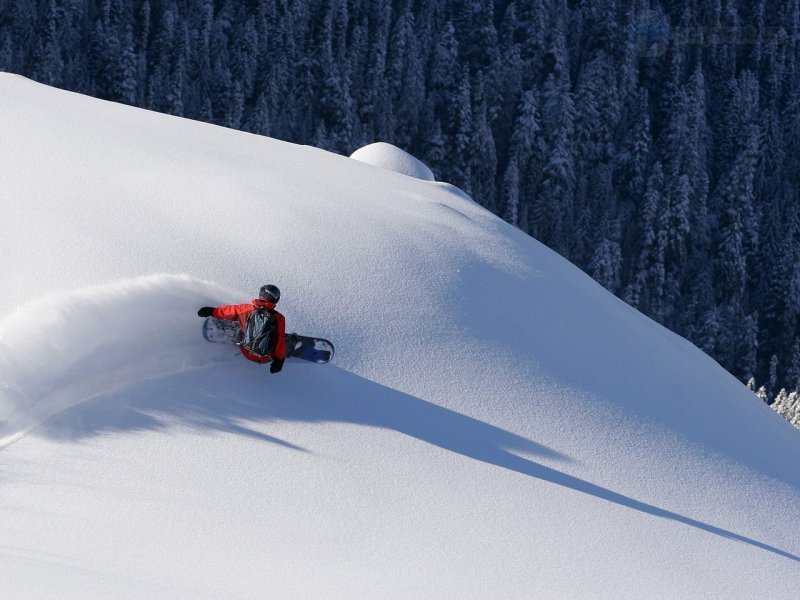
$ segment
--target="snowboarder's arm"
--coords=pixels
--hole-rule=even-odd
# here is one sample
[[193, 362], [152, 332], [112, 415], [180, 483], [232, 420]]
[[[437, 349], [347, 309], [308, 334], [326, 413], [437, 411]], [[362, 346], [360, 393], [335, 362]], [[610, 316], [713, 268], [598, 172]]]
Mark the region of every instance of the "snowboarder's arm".
[[253, 311], [253, 306], [249, 303], [244, 304], [234, 305], [226, 305], [220, 306], [214, 309], [211, 315], [215, 318], [229, 320], [234, 320], [238, 319], [239, 315], [243, 313]]

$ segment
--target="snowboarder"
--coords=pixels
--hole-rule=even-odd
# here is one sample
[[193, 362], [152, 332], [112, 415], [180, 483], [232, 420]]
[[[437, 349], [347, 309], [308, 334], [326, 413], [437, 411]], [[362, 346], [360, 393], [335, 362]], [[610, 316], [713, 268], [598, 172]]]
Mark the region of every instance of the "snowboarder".
[[275, 309], [280, 297], [280, 290], [274, 285], [263, 285], [259, 292], [259, 298], [255, 298], [251, 302], [237, 305], [225, 305], [217, 307], [203, 307], [198, 312], [198, 316], [229, 320], [238, 320], [243, 336], [240, 345], [242, 355], [249, 360], [262, 364], [270, 362], [270, 373], [274, 374], [281, 371], [286, 355], [285, 317]]

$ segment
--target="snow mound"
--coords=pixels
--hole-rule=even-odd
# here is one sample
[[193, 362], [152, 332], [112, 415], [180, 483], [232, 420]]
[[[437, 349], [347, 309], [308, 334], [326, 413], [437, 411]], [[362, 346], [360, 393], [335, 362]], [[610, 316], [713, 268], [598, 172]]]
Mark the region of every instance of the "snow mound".
[[[365, 166], [340, 155], [79, 96], [0, 74], [0, 194], [4, 210], [0, 225], [0, 437], [28, 436], [0, 451], [1, 597], [54, 598], [69, 590], [74, 598], [262, 598], [266, 588], [276, 597], [531, 598], [795, 598], [799, 582], [800, 434], [698, 349], [621, 302], [567, 261], [474, 203], [453, 186]], [[237, 357], [233, 348], [202, 341], [197, 306], [246, 300], [268, 281], [279, 285], [289, 330], [330, 338], [338, 349], [332, 366], [289, 361], [280, 375]]]
[[198, 340], [199, 320], [195, 315], [200, 306], [228, 301], [233, 294], [213, 284], [187, 276], [169, 275], [154, 275], [47, 296], [23, 305], [0, 321], [0, 443], [0, 447], [16, 440], [32, 427], [67, 408], [137, 382], [197, 368], [219, 358], [213, 347]]
[[376, 142], [363, 147], [352, 153], [351, 158], [359, 161], [422, 180], [429, 181], [435, 181], [434, 175], [430, 168], [417, 158], [405, 151], [393, 145], [383, 142]]

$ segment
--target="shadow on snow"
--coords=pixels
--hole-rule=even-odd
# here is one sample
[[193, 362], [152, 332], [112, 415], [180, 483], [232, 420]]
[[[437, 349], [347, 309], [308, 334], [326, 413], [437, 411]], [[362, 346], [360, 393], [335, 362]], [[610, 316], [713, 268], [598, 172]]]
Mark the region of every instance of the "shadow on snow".
[[164, 429], [175, 423], [199, 429], [234, 433], [305, 453], [309, 450], [247, 427], [248, 422], [288, 421], [349, 423], [392, 430], [465, 457], [577, 491], [639, 512], [674, 521], [800, 562], [800, 557], [745, 536], [642, 502], [534, 461], [534, 456], [568, 464], [569, 457], [503, 429], [368, 380], [335, 367], [290, 363], [280, 376], [269, 376], [264, 370], [248, 364], [230, 364], [208, 371], [195, 371], [137, 385], [113, 396], [84, 403], [61, 413], [34, 433], [66, 442], [113, 432]]

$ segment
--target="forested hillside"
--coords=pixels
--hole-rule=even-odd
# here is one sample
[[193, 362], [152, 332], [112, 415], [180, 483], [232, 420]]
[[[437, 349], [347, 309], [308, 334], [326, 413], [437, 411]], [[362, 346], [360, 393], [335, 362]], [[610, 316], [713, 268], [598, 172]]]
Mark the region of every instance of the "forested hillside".
[[383, 140], [407, 149], [430, 165], [437, 177], [465, 188], [479, 202], [564, 255], [620, 297], [697, 344], [743, 381], [755, 377], [771, 397], [782, 387], [798, 389], [800, 377], [800, 0], [766, 1], [615, 2], [405, 0], [216, 0], [0, 0], [0, 68], [69, 90], [348, 154], [366, 143]]

